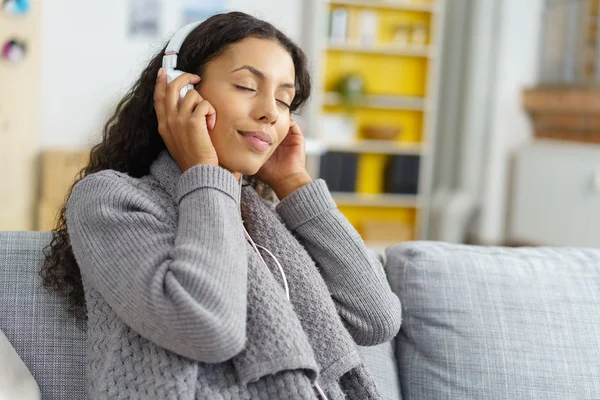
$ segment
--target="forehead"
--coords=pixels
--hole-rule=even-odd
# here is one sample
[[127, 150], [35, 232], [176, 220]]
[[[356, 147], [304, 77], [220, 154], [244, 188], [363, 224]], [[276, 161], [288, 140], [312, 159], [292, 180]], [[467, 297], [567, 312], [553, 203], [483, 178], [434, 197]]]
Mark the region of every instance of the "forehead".
[[253, 38], [247, 38], [229, 46], [225, 52], [218, 58], [208, 65], [212, 64], [227, 73], [244, 65], [249, 65], [261, 71], [268, 79], [285, 80], [294, 83], [295, 70], [292, 58], [288, 51], [278, 42], [273, 40]]

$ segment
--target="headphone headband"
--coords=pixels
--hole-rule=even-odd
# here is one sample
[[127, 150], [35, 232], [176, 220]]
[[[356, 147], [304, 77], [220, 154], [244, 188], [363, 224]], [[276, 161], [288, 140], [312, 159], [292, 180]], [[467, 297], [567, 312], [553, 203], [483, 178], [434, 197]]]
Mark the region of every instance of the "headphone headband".
[[179, 52], [183, 43], [191, 31], [195, 29], [203, 21], [198, 21], [186, 25], [178, 30], [173, 36], [169, 42], [166, 48], [165, 53], [163, 57], [162, 66], [167, 69], [177, 69], [177, 60]]

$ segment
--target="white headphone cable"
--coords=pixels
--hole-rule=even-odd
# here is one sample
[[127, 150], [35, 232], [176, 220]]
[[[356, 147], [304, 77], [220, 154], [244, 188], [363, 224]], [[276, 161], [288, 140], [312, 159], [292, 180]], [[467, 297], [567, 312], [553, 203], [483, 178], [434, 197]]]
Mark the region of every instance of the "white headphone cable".
[[[244, 230], [246, 238], [247, 238], [255, 250], [262, 262], [265, 267], [270, 271], [270, 270], [264, 259], [260, 253], [258, 249], [259, 247], [267, 252], [273, 259], [277, 265], [279, 269], [282, 276], [287, 299], [290, 301], [289, 287], [287, 281], [285, 273], [280, 263], [276, 257], [266, 248], [255, 243], [247, 231], [244, 225], [242, 219], [242, 226]], [[315, 380], [314, 385], [319, 394], [324, 400], [329, 400], [325, 394], [317, 382]], [[241, 195], [243, 175], [240, 178], [240, 191], [238, 201], [240, 212], [241, 217]]]
[[286, 294], [286, 298], [290, 301], [289, 288], [285, 274], [283, 269], [277, 258], [267, 249], [264, 247], [256, 244], [252, 239], [245, 228], [243, 227], [247, 238], [259, 256], [264, 266], [269, 269], [265, 261], [259, 251], [258, 248], [265, 250], [273, 259], [277, 265], [279, 269], [282, 276]]

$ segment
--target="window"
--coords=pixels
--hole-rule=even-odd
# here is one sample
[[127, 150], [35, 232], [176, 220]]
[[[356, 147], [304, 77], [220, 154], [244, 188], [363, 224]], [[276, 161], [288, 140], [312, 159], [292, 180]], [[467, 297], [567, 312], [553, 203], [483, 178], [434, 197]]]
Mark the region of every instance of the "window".
[[600, 83], [600, 0], [546, 0], [543, 25], [540, 65], [541, 79], [542, 83], [564, 83], [579, 84]]

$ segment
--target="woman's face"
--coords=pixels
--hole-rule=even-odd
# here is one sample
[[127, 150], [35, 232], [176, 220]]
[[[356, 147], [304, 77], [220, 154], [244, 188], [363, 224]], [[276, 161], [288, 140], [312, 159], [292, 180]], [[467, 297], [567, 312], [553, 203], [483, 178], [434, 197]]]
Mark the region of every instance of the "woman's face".
[[216, 123], [213, 130], [209, 132], [221, 166], [237, 174], [254, 175], [267, 160], [287, 135], [291, 124], [291, 116], [289, 107], [295, 95], [295, 68], [290, 54], [276, 41], [264, 39], [247, 38], [232, 45], [218, 58], [207, 64], [197, 89], [202, 97], [212, 104], [216, 111]]

